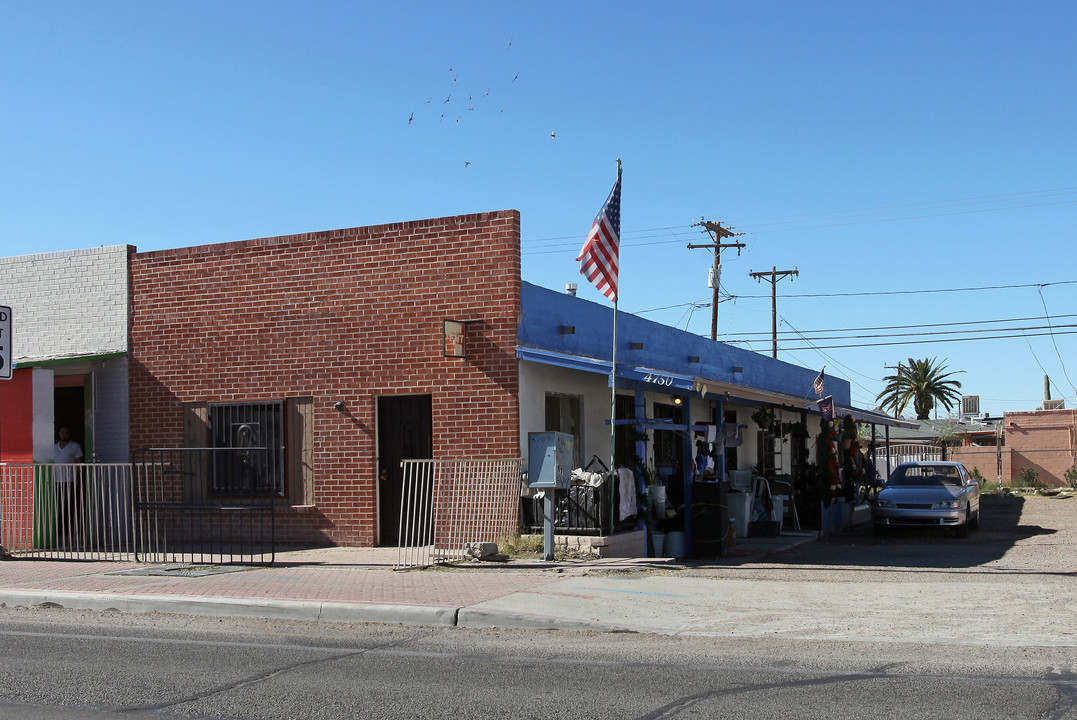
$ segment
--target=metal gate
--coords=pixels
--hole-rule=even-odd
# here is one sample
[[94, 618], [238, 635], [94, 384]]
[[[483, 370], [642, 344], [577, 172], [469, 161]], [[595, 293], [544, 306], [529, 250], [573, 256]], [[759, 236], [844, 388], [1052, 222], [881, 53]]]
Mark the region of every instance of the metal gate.
[[274, 467], [272, 453], [265, 448], [248, 446], [235, 448], [151, 449], [135, 451], [134, 507], [135, 511], [134, 546], [136, 561], [152, 563], [271, 564], [275, 559], [277, 485], [265, 470]]
[[937, 461], [943, 459], [943, 450], [941, 446], [909, 444], [894, 445], [889, 448], [889, 462], [885, 451], [878, 451], [875, 460], [878, 476], [883, 482], [888, 478], [888, 463], [890, 472], [900, 464], [908, 462], [921, 461]]
[[494, 460], [404, 460], [401, 464], [404, 471], [404, 482], [401, 503], [397, 569], [425, 567], [434, 563], [460, 560], [466, 556], [467, 546], [472, 543], [497, 542], [517, 536], [519, 531], [519, 504], [523, 459], [498, 459]]

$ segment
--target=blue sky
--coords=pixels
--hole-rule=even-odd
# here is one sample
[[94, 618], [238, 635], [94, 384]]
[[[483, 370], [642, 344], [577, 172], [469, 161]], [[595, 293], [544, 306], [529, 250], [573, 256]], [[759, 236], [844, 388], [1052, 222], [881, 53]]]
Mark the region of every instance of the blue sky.
[[709, 252], [685, 247], [709, 241], [694, 224], [702, 217], [736, 227], [743, 251], [724, 250], [718, 335], [770, 354], [770, 284], [750, 278], [749, 272], [798, 269], [798, 276], [778, 281], [779, 358], [850, 379], [855, 405], [871, 408], [889, 366], [915, 358], [939, 358], [988, 413], [1038, 408], [1047, 374], [1055, 397], [1077, 406], [1075, 238], [1077, 223], [1077, 5], [1069, 2], [923, 2], [439, 3], [269, 2], [9, 2], [0, 4], [1, 212], [4, 256], [127, 243], [148, 250], [510, 208], [522, 212], [523, 279], [556, 290], [577, 282], [581, 298], [607, 302], [579, 276], [575, 256], [623, 161], [620, 309], [708, 336], [710, 332]]

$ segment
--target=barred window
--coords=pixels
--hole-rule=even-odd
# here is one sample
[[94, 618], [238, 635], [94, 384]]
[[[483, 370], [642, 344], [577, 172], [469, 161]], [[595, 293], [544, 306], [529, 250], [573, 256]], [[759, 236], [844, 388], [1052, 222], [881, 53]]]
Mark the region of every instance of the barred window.
[[283, 401], [209, 405], [209, 436], [212, 453], [212, 474], [209, 490], [212, 495], [234, 495], [285, 496], [285, 482]]

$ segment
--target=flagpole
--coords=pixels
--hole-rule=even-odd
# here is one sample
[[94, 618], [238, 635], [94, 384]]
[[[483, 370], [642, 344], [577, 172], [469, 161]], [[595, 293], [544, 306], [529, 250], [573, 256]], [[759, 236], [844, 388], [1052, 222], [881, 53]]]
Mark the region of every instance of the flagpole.
[[611, 516], [610, 534], [612, 535], [614, 530], [616, 511], [615, 503], [613, 502], [615, 494], [614, 489], [619, 481], [615, 464], [616, 442], [616, 373], [617, 351], [617, 318], [618, 304], [615, 298], [613, 308], [613, 340], [610, 381], [611, 389], [611, 461], [610, 465], [611, 473], [611, 490], [610, 494]]
[[[615, 461], [616, 453], [616, 373], [617, 351], [617, 330], [619, 283], [614, 297], [613, 310], [613, 342], [611, 358], [611, 461], [611, 483], [619, 483]], [[615, 504], [613, 500], [616, 493], [612, 489], [618, 485], [611, 485], [611, 518], [610, 535], [614, 532], [616, 512]], [[617, 158], [617, 182], [620, 183], [622, 168], [622, 161]], [[620, 262], [618, 251], [618, 267]]]

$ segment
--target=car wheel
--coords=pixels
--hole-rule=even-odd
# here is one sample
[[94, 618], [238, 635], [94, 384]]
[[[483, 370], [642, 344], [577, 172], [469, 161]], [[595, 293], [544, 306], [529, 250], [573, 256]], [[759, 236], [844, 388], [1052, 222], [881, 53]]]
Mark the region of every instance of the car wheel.
[[967, 507], [965, 520], [959, 525], [955, 527], [955, 535], [959, 538], [967, 538], [969, 535], [969, 529], [971, 514], [971, 509]]

